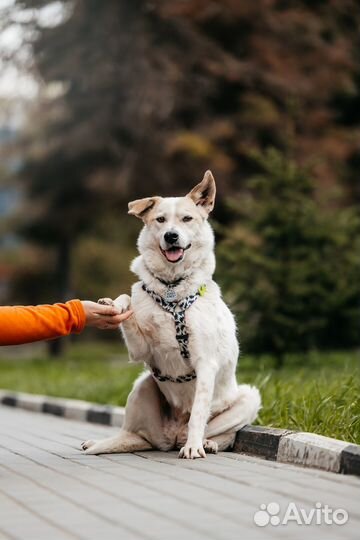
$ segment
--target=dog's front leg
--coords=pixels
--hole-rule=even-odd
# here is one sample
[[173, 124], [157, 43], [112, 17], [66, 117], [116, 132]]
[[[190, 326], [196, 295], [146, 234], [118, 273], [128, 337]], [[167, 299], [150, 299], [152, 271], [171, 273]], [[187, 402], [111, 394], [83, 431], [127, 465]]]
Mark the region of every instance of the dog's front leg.
[[[133, 314], [130, 318], [123, 322], [121, 326], [121, 330], [128, 350], [131, 361], [136, 362], [142, 362], [146, 361], [150, 351], [148, 344], [145, 339], [137, 322], [135, 314]], [[124, 312], [131, 309], [131, 298], [127, 295], [121, 295], [114, 301], [114, 305], [122, 312]]]
[[180, 451], [179, 458], [193, 459], [202, 457], [206, 457], [203, 442], [206, 424], [210, 414], [211, 403], [213, 395], [216, 372], [214, 368], [209, 364], [201, 366], [196, 366], [196, 371], [197, 375], [195, 395], [188, 426], [188, 436], [186, 444]]
[[[146, 361], [146, 359], [149, 354], [150, 350], [137, 322], [135, 314], [133, 314], [130, 318], [123, 322], [120, 327], [128, 350], [130, 359], [134, 362]], [[98, 301], [99, 303], [109, 305], [114, 305], [121, 314], [131, 309], [131, 299], [129, 295], [123, 294], [114, 300], [107, 298], [103, 298]]]
[[121, 329], [129, 354], [130, 360], [134, 362], [145, 362], [150, 354], [150, 350], [149, 346], [144, 337], [134, 316], [122, 323]]

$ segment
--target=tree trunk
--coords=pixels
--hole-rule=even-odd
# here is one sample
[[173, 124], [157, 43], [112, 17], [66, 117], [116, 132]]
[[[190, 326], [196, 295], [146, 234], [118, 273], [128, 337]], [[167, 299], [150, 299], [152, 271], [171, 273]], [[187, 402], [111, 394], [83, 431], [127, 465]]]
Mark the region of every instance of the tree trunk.
[[[68, 301], [71, 297], [70, 287], [71, 263], [71, 241], [68, 239], [63, 239], [58, 246], [58, 252], [55, 273], [55, 287], [57, 299], [56, 301], [61, 302]], [[63, 353], [65, 345], [65, 340], [61, 338], [48, 341], [48, 350], [51, 357], [59, 357]]]

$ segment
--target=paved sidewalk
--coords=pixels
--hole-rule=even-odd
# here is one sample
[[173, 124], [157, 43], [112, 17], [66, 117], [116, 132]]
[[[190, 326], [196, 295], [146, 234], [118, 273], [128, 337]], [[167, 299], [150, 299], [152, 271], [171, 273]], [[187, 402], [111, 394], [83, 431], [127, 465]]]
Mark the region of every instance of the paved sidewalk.
[[[338, 540], [360, 538], [360, 479], [353, 476], [343, 476], [266, 461], [237, 454], [225, 453], [194, 461], [179, 460], [176, 453], [145, 452], [134, 455], [86, 456], [79, 451], [79, 445], [83, 439], [107, 436], [116, 432], [116, 428], [98, 426], [0, 406], [0, 539], [37, 540], [66, 540], [70, 539], [99, 540], [222, 540], [282, 538], [302, 539], [306, 536]], [[280, 504], [279, 516], [281, 521], [290, 502], [295, 503], [298, 511], [310, 512], [318, 502], [333, 509], [342, 508], [348, 512], [350, 520], [344, 525], [314, 525], [300, 525], [294, 522], [283, 525], [259, 527], [254, 524], [254, 515], [262, 505], [271, 502]]]

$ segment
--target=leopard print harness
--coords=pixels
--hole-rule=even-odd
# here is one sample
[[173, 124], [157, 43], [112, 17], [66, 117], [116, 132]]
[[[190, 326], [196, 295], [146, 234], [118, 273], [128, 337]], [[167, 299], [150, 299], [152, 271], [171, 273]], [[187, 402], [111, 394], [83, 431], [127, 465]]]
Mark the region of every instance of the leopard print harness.
[[[170, 313], [174, 317], [176, 339], [179, 345], [180, 353], [184, 360], [188, 363], [190, 359], [189, 344], [189, 336], [185, 320], [185, 316], [186, 310], [190, 308], [201, 295], [198, 291], [194, 294], [188, 296], [178, 302], [168, 302], [161, 296], [150, 289], [143, 283], [142, 288], [161, 308]], [[161, 382], [169, 381], [177, 383], [181, 383], [190, 381], [196, 378], [196, 374], [195, 370], [183, 376], [174, 377], [162, 374], [158, 368], [152, 368], [152, 375]]]

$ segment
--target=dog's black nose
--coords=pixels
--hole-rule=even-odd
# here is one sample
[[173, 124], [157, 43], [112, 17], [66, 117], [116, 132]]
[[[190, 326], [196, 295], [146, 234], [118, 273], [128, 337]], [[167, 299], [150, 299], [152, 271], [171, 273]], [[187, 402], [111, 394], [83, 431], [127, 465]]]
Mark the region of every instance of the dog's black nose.
[[178, 233], [174, 232], [166, 232], [164, 236], [165, 241], [169, 244], [173, 244], [177, 242], [179, 237]]

